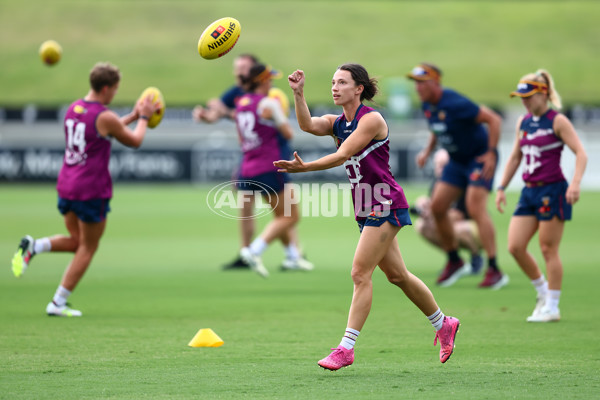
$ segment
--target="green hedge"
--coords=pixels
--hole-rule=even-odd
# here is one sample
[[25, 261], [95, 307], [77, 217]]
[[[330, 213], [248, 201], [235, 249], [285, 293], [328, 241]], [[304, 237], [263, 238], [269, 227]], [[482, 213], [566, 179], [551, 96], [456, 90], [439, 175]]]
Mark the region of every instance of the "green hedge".
[[[86, 93], [88, 72], [97, 61], [111, 61], [120, 67], [124, 77], [115, 104], [131, 104], [146, 86], [160, 87], [170, 105], [192, 105], [217, 95], [232, 82], [231, 64], [236, 53], [250, 52], [288, 74], [296, 68], [304, 69], [307, 76], [306, 95], [311, 103], [331, 103], [329, 85], [336, 66], [345, 62], [358, 62], [366, 66], [370, 73], [380, 78], [383, 92], [379, 102], [385, 102], [392, 77], [401, 77], [421, 60], [437, 63], [444, 71], [446, 83], [478, 101], [499, 105], [509, 102], [508, 94], [522, 75], [543, 66], [551, 72], [566, 103], [597, 103], [600, 81], [595, 75], [600, 68], [600, 31], [597, 20], [600, 15], [600, 2], [586, 1], [303, 1], [133, 1], [53, 1], [39, 0], [17, 1], [0, 0], [0, 52], [1, 56], [0, 105], [59, 104], [72, 101]], [[208, 23], [224, 16], [233, 16], [241, 22], [242, 33], [236, 48], [223, 59], [205, 61], [197, 54], [197, 39]], [[37, 54], [40, 44], [47, 39], [57, 40], [64, 48], [63, 59], [53, 67], [43, 65]], [[276, 84], [287, 89], [285, 79]]]

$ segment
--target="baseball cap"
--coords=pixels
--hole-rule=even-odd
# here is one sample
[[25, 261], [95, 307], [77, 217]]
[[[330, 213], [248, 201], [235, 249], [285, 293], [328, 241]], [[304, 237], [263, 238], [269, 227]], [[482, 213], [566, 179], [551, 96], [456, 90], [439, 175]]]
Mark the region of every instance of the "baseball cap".
[[412, 69], [412, 70], [409, 74], [405, 75], [410, 79], [418, 81], [423, 81], [434, 80], [439, 81], [441, 78], [441, 71], [435, 65], [421, 63]]
[[283, 75], [281, 71], [273, 69], [272, 67], [268, 66], [268, 68], [270, 71], [271, 79], [278, 79], [282, 78]]
[[269, 66], [262, 64], [255, 64], [251, 69], [249, 74], [252, 78], [252, 82], [260, 82], [264, 81], [268, 79], [278, 79], [282, 77], [282, 73], [278, 71], [273, 69]]
[[516, 97], [514, 96], [523, 97], [528, 97], [536, 93], [548, 93], [548, 85], [544, 83], [530, 80], [520, 80], [517, 86], [517, 90], [510, 93], [510, 97]]

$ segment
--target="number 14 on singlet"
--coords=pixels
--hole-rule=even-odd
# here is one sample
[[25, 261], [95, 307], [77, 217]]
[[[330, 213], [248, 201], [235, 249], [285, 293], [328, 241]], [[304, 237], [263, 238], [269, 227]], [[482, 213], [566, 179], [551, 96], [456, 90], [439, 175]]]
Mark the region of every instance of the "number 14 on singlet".
[[70, 165], [82, 162], [85, 158], [85, 149], [86, 145], [85, 136], [86, 124], [82, 122], [76, 122], [72, 119], [67, 119], [65, 122], [67, 136], [66, 141], [65, 162]]

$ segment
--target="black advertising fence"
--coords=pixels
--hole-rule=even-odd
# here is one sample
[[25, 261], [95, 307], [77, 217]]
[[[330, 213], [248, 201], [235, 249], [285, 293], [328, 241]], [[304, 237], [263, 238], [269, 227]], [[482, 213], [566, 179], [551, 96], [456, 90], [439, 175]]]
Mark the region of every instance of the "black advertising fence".
[[[155, 182], [190, 181], [191, 154], [189, 150], [174, 150], [164, 151], [142, 150], [135, 151], [119, 150], [114, 150], [111, 156], [109, 167], [114, 181], [140, 181]], [[0, 149], [0, 181], [6, 181], [22, 182], [29, 181], [34, 182], [55, 181], [62, 165], [64, 153], [64, 149], [35, 148], [13, 149]]]
[[[128, 149], [114, 140], [110, 168], [114, 182], [170, 182], [187, 183], [222, 182], [235, 179], [241, 156], [236, 129], [232, 121], [223, 120], [213, 124], [197, 124], [191, 120], [191, 109], [172, 108], [167, 111], [159, 129], [148, 133], [141, 148], [137, 150]], [[57, 110], [45, 109], [29, 106], [24, 109], [9, 109], [0, 107], [0, 184], [5, 185], [14, 182], [55, 182], [63, 161], [64, 139], [62, 124], [65, 108]], [[430, 182], [433, 175], [431, 158], [423, 169], [416, 167], [415, 156], [426, 144], [430, 134], [426, 121], [418, 119], [401, 120], [390, 118], [388, 124], [390, 131], [390, 167], [399, 183], [416, 182]], [[574, 107], [568, 111], [589, 156], [587, 171], [582, 182], [582, 187], [597, 190], [600, 186], [600, 177], [589, 172], [599, 168], [600, 140], [600, 107]], [[297, 150], [305, 161], [314, 160], [336, 150], [330, 138], [302, 134], [293, 117], [290, 121], [298, 134], [292, 142], [292, 150]], [[513, 145], [515, 124], [522, 112], [521, 106], [505, 111], [499, 147], [500, 154], [499, 167], [496, 172], [497, 182]], [[330, 170], [293, 175], [292, 180], [299, 182], [347, 182], [345, 168], [341, 166]], [[567, 176], [572, 176], [575, 162], [572, 152], [564, 151], [562, 161], [563, 170]], [[314, 109], [317, 115], [338, 111], [333, 109]], [[513, 179], [512, 188], [520, 188], [519, 179]], [[125, 114], [130, 109], [116, 109], [117, 113]]]
[[[234, 179], [241, 157], [240, 151], [232, 149], [205, 149], [184, 148], [167, 150], [145, 149], [133, 150], [113, 149], [109, 166], [114, 182], [181, 182], [185, 183], [220, 182]], [[64, 153], [64, 148], [30, 147], [0, 148], [0, 182], [48, 182], [55, 181], [62, 165]], [[390, 158], [391, 169], [397, 180], [406, 180], [409, 175], [409, 162], [415, 158], [409, 156], [408, 148], [391, 149]], [[345, 169], [341, 166], [334, 169], [294, 175], [294, 181], [343, 181], [347, 179]], [[321, 150], [296, 148], [306, 162], [328, 154], [328, 150]]]

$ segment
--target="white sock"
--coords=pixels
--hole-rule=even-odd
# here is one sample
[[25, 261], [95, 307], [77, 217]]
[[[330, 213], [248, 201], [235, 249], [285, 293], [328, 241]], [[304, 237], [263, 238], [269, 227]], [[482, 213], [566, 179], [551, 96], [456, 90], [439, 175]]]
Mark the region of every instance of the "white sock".
[[558, 306], [560, 298], [561, 292], [561, 290], [548, 290], [547, 296], [546, 299], [546, 307], [552, 311], [554, 311], [558, 310]]
[[298, 249], [295, 244], [290, 243], [285, 249], [286, 258], [294, 260], [296, 260], [300, 258], [300, 253]]
[[535, 288], [539, 297], [545, 297], [547, 296], [548, 288], [548, 284], [543, 275], [539, 278], [534, 280], [531, 280], [531, 282]]
[[33, 249], [33, 253], [36, 254], [50, 251], [51, 249], [51, 243], [49, 238], [45, 237], [46, 238], [42, 238], [34, 240]]
[[349, 328], [346, 328], [345, 335], [344, 335], [340, 344], [342, 346], [348, 350], [353, 349], [357, 339], [360, 332], [351, 328], [347, 327]]
[[60, 284], [53, 298], [53, 300], [54, 304], [60, 307], [60, 306], [64, 306], [67, 302], [67, 300], [71, 293], [72, 292], [68, 290], [61, 285]]
[[249, 247], [251, 252], [255, 255], [259, 256], [264, 252], [268, 245], [262, 238], [258, 237], [253, 241]]
[[439, 308], [438, 309], [435, 313], [430, 316], [427, 317], [431, 323], [434, 328], [438, 331], [442, 328], [443, 323], [445, 315], [441, 311]]

